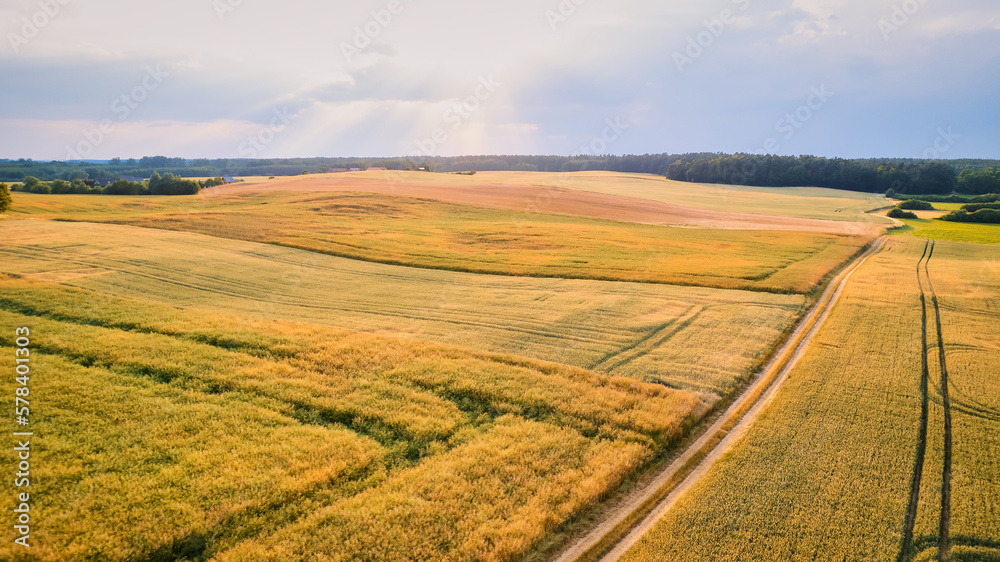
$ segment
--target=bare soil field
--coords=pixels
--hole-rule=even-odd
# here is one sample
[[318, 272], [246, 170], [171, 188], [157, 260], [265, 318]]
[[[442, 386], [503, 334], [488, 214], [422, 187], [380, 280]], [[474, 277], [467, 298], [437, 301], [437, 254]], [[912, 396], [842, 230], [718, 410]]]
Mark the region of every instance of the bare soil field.
[[396, 194], [514, 211], [555, 213], [641, 223], [683, 225], [721, 229], [797, 231], [860, 235], [873, 235], [882, 228], [878, 225], [855, 222], [822, 220], [711, 210], [647, 199], [549, 186], [499, 183], [459, 183], [432, 181], [401, 181], [385, 174], [361, 177], [355, 174], [347, 175], [322, 174], [270, 180], [266, 182], [249, 182], [207, 189], [202, 192], [204, 196], [244, 192], [283, 191], [328, 192], [359, 192]]

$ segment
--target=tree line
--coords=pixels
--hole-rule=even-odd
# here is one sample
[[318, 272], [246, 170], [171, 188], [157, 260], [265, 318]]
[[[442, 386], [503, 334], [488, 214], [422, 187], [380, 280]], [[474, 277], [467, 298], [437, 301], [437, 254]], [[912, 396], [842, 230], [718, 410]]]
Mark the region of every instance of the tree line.
[[750, 154], [690, 153], [684, 154], [603, 155], [560, 156], [498, 155], [447, 157], [241, 159], [189, 159], [152, 156], [135, 159], [114, 159], [104, 162], [37, 162], [29, 160], [0, 160], [0, 181], [21, 181], [30, 176], [46, 181], [61, 180], [69, 182], [92, 179], [104, 182], [123, 176], [151, 177], [153, 173], [170, 174], [179, 178], [230, 176], [289, 176], [310, 173], [323, 173], [339, 168], [385, 167], [391, 170], [423, 170], [445, 173], [463, 171], [529, 171], [552, 172], [606, 171], [655, 174], [679, 181], [772, 187], [811, 186], [877, 193], [916, 194], [945, 194], [957, 191], [970, 194], [1000, 192], [1000, 160], [847, 159], [810, 156], [781, 156]]
[[[883, 160], [868, 159], [864, 160], [831, 159], [811, 156], [766, 156], [746, 154], [731, 155], [698, 156], [682, 159], [670, 165], [667, 172], [668, 179], [688, 182], [777, 187], [809, 186], [876, 193], [903, 194], [948, 194], [956, 191], [969, 194], [980, 194], [1000, 191], [1000, 169], [981, 166], [981, 161], [959, 161], [965, 166], [960, 171], [955, 163], [942, 161], [887, 159]], [[982, 161], [997, 165], [994, 161]]]
[[973, 203], [964, 205], [960, 210], [953, 211], [941, 217], [941, 220], [956, 222], [987, 223], [988, 224], [1000, 224], [1000, 200], [987, 203]]
[[119, 179], [103, 187], [97, 185], [93, 180], [75, 179], [71, 181], [56, 179], [46, 182], [32, 176], [25, 178], [21, 184], [12, 189], [19, 191], [40, 194], [92, 194], [115, 195], [186, 195], [197, 194], [201, 189], [225, 184], [221, 176], [201, 181], [185, 179], [168, 172], [162, 175], [154, 171], [149, 180], [138, 182], [123, 179]]

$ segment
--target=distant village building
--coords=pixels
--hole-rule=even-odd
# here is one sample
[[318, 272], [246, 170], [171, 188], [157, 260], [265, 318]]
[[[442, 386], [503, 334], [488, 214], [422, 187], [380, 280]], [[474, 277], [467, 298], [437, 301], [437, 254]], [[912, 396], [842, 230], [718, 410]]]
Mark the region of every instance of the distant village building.
[[222, 179], [226, 185], [227, 184], [236, 183], [236, 181], [233, 177], [229, 176], [223, 176]]
[[141, 183], [147, 180], [133, 176], [118, 176], [115, 180], [122, 180], [135, 183]]
[[350, 168], [350, 172], [359, 172], [361, 171], [360, 168]]
[[329, 170], [329, 173], [345, 173], [351, 171], [347, 168], [333, 168]]
[[367, 170], [368, 172], [377, 171], [387, 171], [387, 167], [368, 167]]

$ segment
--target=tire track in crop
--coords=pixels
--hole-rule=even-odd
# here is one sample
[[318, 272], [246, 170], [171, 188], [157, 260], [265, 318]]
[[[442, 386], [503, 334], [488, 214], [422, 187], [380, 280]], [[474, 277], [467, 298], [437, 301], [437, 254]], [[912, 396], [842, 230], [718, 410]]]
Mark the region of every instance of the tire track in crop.
[[940, 366], [940, 392], [944, 413], [944, 458], [942, 476], [941, 505], [939, 532], [939, 562], [947, 562], [950, 558], [950, 525], [953, 440], [951, 410], [948, 373], [946, 361], [946, 355], [939, 301], [930, 278], [928, 264], [934, 253], [935, 243], [931, 241], [930, 252], [924, 264], [925, 275], [927, 279], [935, 314], [937, 342]]
[[[343, 312], [367, 315], [390, 316], [420, 321], [428, 321], [521, 333], [529, 335], [601, 345], [615, 343], [582, 335], [561, 334], [540, 329], [513, 325], [492, 321], [480, 320], [481, 316], [474, 313], [466, 313], [468, 319], [457, 319], [429, 313], [427, 309], [415, 306], [398, 305], [394, 306], [383, 305], [378, 311], [348, 305], [353, 301], [346, 301], [340, 306], [323, 305], [314, 301], [285, 297], [269, 296], [265, 302], [287, 306]], [[46, 248], [31, 248], [36, 251], [36, 255], [24, 256], [37, 261], [48, 261], [62, 263], [69, 263], [86, 267], [109, 269], [125, 275], [146, 279], [197, 291], [205, 292], [234, 298], [264, 301], [262, 297], [242, 292], [237, 288], [214, 287], [212, 283], [204, 282], [205, 275], [185, 272], [191, 282], [183, 282], [170, 275], [177, 271], [148, 265], [145, 269], [164, 271], [160, 276], [104, 262], [88, 261], [79, 259], [73, 260], [57, 255], [49, 258], [39, 257]], [[597, 328], [588, 332], [607, 333], [605, 329]], [[611, 336], [624, 337], [612, 332]], [[204, 284], [196, 283], [200, 277]]]
[[[108, 257], [101, 260], [88, 260], [81, 256], [71, 259], [56, 250], [42, 246], [28, 246], [22, 251], [9, 248], [0, 250], [0, 253], [10, 253], [19, 257], [38, 261], [65, 262], [92, 268], [109, 269], [123, 274], [143, 277], [167, 284], [249, 300], [263, 300], [256, 292], [261, 287], [257, 283], [175, 268], [155, 261]], [[598, 325], [588, 327], [584, 335], [574, 336], [556, 332], [540, 331], [533, 326], [527, 329], [519, 325], [516, 329], [535, 335], [570, 338], [585, 343], [617, 343], [627, 337], [623, 331]], [[399, 304], [392, 305], [381, 303], [378, 310], [379, 315], [392, 312], [398, 316], [415, 319], [447, 322], [454, 321], [449, 315], [435, 315], [426, 306]], [[371, 313], [372, 311], [359, 308], [330, 307], [317, 304], [315, 300], [299, 298], [286, 294], [279, 298], [276, 294], [269, 296], [267, 301], [283, 305]], [[465, 323], [473, 322], [478, 326], [506, 329], [509, 325], [496, 322], [495, 316], [471, 310], [463, 311]], [[325, 302], [342, 301], [346, 306], [357, 301], [353, 299], [341, 299], [331, 296]], [[375, 278], [395, 278], [391, 275], [371, 274]], [[353, 271], [343, 269], [342, 273], [353, 275]], [[179, 273], [183, 273], [185, 282], [181, 282]], [[48, 253], [48, 259], [41, 256]]]
[[911, 478], [911, 485], [909, 501], [904, 521], [903, 536], [900, 550], [896, 562], [907, 562], [912, 555], [913, 534], [919, 501], [922, 477], [924, 469], [926, 454], [929, 412], [929, 374], [928, 351], [927, 308], [926, 297], [920, 271], [924, 260], [928, 258], [928, 253], [931, 241], [927, 241], [921, 257], [916, 266], [917, 279], [920, 292], [920, 299], [922, 310], [921, 330], [922, 334], [922, 371], [920, 380], [921, 398], [921, 411], [914, 468]]
[[682, 315], [656, 327], [638, 340], [617, 351], [612, 352], [590, 367], [593, 370], [599, 370], [605, 372], [611, 372], [649, 353], [658, 348], [675, 335], [686, 328], [700, 316], [706, 307], [702, 305], [696, 305], [691, 307]]
[[600, 523], [567, 546], [557, 558], [555, 562], [577, 562], [587, 560], [616, 561], [644, 536], [673, 506], [679, 498], [690, 490], [735, 443], [741, 439], [772, 400], [827, 318], [854, 272], [870, 258], [885, 248], [886, 237], [881, 237], [834, 275], [826, 289], [783, 346], [776, 351], [771, 360], [758, 374], [754, 381], [721, 416], [648, 483], [635, 490]]

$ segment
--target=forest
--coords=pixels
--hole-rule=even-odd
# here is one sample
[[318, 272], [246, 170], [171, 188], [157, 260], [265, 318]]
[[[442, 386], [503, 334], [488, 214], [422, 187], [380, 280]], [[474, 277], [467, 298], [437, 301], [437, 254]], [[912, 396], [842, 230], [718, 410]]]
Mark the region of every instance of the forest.
[[18, 160], [0, 160], [0, 181], [20, 182], [31, 176], [44, 181], [63, 180], [67, 182], [93, 180], [105, 182], [124, 176], [151, 177], [153, 173], [172, 174], [179, 178], [198, 178], [224, 176], [289, 176], [307, 173], [324, 173], [337, 168], [385, 167], [391, 170], [426, 170], [430, 172], [483, 171], [519, 171], [572, 172], [596, 170], [661, 175], [673, 180], [700, 183], [780, 187], [791, 186], [813, 186], [875, 193], [916, 194], [948, 194], [956, 192], [974, 195], [1000, 192], [1000, 160], [849, 159], [808, 156], [779, 156], [750, 154], [690, 153], [676, 154], [549, 156], [500, 155], [449, 157], [245, 159], [192, 159], [151, 156], [135, 159], [78, 162]]

